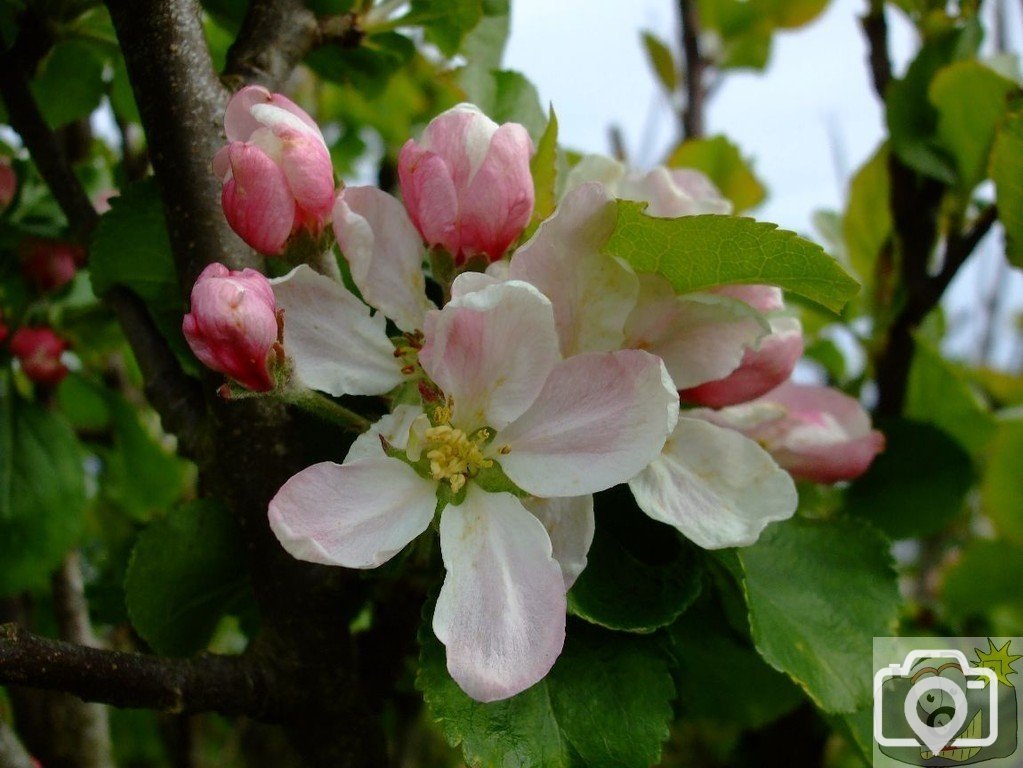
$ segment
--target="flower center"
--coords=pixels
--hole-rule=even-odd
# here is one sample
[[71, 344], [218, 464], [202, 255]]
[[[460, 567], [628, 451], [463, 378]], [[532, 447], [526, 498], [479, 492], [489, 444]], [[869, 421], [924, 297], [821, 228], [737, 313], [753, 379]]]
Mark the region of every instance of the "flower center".
[[476, 475], [480, 470], [493, 466], [493, 461], [484, 457], [483, 448], [490, 437], [490, 430], [483, 428], [468, 436], [463, 430], [450, 426], [451, 409], [446, 406], [440, 406], [434, 412], [434, 421], [437, 425], [426, 429], [423, 436], [425, 441], [425, 454], [430, 463], [431, 476], [437, 481], [447, 481], [450, 485], [453, 493], [458, 493], [465, 485], [467, 479]]

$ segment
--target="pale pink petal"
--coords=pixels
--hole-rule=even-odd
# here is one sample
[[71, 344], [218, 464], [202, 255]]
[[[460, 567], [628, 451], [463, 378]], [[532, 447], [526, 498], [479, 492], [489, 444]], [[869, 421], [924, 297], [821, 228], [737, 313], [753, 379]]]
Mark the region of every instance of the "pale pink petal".
[[791, 382], [786, 382], [765, 395], [761, 400], [779, 405], [796, 412], [811, 412], [816, 411], [830, 414], [843, 428], [850, 437], [859, 437], [867, 434], [871, 429], [871, 421], [869, 415], [857, 400], [831, 387], [802, 385]]
[[321, 227], [331, 212], [334, 202], [334, 187], [333, 168], [328, 150], [319, 138], [288, 129], [274, 131], [282, 143], [281, 167], [286, 177], [294, 200], [308, 218], [315, 219]]
[[543, 223], [530, 241], [517, 250], [511, 261], [510, 276], [514, 279], [525, 280], [540, 289], [552, 301], [563, 356], [570, 356], [582, 352], [607, 351], [622, 348], [625, 321], [635, 305], [638, 290], [638, 281], [633, 271], [615, 259], [602, 253], [601, 249], [614, 228], [616, 217], [613, 197], [597, 183], [586, 183], [567, 195], [553, 216]]
[[456, 189], [450, 171], [442, 158], [430, 151], [421, 149], [410, 139], [403, 147], [399, 155], [398, 168], [403, 200], [413, 223], [428, 244], [440, 244], [453, 254], [457, 254], [460, 249], [456, 222], [458, 214], [458, 201]]
[[726, 377], [704, 383], [692, 388], [682, 388], [681, 397], [688, 402], [718, 408], [749, 401], [771, 391], [790, 377], [803, 352], [803, 339], [801, 325], [796, 318], [780, 317], [771, 320], [771, 333], [761, 339], [757, 348], [745, 350], [739, 366]]
[[705, 177], [701, 180], [693, 178], [691, 174], [703, 175], [693, 170], [680, 176], [661, 165], [644, 174], [636, 173], [628, 174], [619, 185], [618, 197], [648, 203], [647, 214], [654, 217], [675, 218], [683, 216], [705, 214], [727, 214], [731, 212], [731, 203], [721, 195], [711, 182]]
[[500, 126], [492, 135], [486, 157], [459, 195], [459, 216], [460, 238], [463, 248], [485, 253], [492, 261], [500, 258], [512, 242], [517, 239], [530, 220], [534, 203], [534, 190], [529, 161], [532, 150], [532, 142], [525, 128], [519, 124], [510, 123]]
[[248, 244], [264, 254], [273, 255], [280, 253], [292, 231], [295, 215], [295, 204], [282, 170], [260, 148], [239, 143], [229, 145], [230, 178], [224, 183], [222, 191], [222, 204], [225, 215], [233, 230]]
[[542, 522], [551, 540], [554, 558], [560, 563], [567, 591], [572, 586], [587, 564], [587, 555], [593, 539], [595, 526], [593, 496], [587, 495], [564, 498], [545, 498], [528, 497], [522, 500], [523, 505]]
[[345, 459], [346, 464], [369, 459], [378, 459], [386, 455], [379, 438], [384, 437], [391, 445], [403, 451], [408, 443], [410, 429], [414, 420], [423, 413], [422, 407], [405, 404], [396, 406], [392, 413], [386, 414], [376, 421], [368, 431], [359, 435], [353, 443]]
[[339, 465], [331, 462], [316, 464], [300, 472], [287, 481], [271, 501], [269, 507], [270, 527], [286, 551], [298, 559], [316, 563], [354, 568], [374, 568], [386, 562], [429, 526], [436, 508], [436, 483], [423, 479], [408, 465], [397, 459], [383, 458]]
[[761, 313], [775, 312], [784, 309], [783, 293], [781, 289], [774, 286], [754, 284], [738, 284], [734, 285], [724, 285], [712, 288], [709, 292], [719, 295], [725, 296], [745, 302]]
[[419, 356], [424, 371], [454, 400], [456, 425], [469, 432], [484, 425], [499, 429], [523, 413], [535, 399], [559, 356], [551, 303], [533, 286], [512, 280], [454, 299], [441, 310], [428, 313], [425, 325], [425, 342]]
[[565, 497], [594, 493], [630, 479], [656, 457], [675, 426], [679, 408], [676, 389], [659, 358], [637, 349], [606, 353], [592, 353], [570, 357], [555, 366], [532, 406], [505, 429], [498, 432], [490, 446], [508, 477], [526, 492], [542, 497]]
[[422, 265], [425, 254], [421, 238], [398, 200], [375, 187], [347, 187], [338, 195], [333, 214], [334, 231], [342, 251], [349, 264], [353, 280], [366, 301], [380, 310], [403, 330], [412, 331], [423, 327], [425, 313], [432, 305], [426, 297]]
[[780, 465], [784, 467], [795, 477], [815, 482], [828, 484], [855, 479], [867, 471], [877, 454], [883, 451], [885, 446], [885, 438], [881, 432], [874, 430], [865, 435], [838, 443], [826, 443], [814, 446], [804, 445], [794, 449], [781, 444], [771, 452]]
[[489, 494], [471, 485], [462, 505], [445, 507], [440, 527], [441, 548], [447, 573], [438, 599], [433, 620], [434, 633], [447, 649], [447, 667], [454, 681], [472, 698], [485, 702], [508, 698], [540, 681], [552, 667], [564, 644], [566, 603], [564, 582], [560, 567], [552, 555], [552, 545], [542, 524], [510, 494]]
[[225, 112], [224, 127], [229, 141], [248, 141], [253, 133], [263, 126], [270, 127], [277, 124], [292, 124], [306, 132], [320, 134], [319, 128], [308, 114], [286, 97], [280, 94], [272, 94], [264, 87], [257, 85], [250, 85], [239, 90], [230, 100]]
[[564, 191], [561, 197], [567, 197], [568, 193], [585, 183], [594, 182], [601, 184], [613, 196], [617, 191], [620, 183], [626, 172], [625, 166], [620, 162], [602, 155], [590, 154], [582, 157], [568, 173]]
[[470, 181], [484, 161], [493, 135], [498, 131], [498, 125], [479, 110], [474, 104], [462, 103], [445, 111], [432, 120], [424, 131], [419, 145], [441, 157], [449, 169], [456, 187], [461, 188]]
[[792, 478], [777, 465], [763, 448], [741, 434], [698, 419], [682, 417], [659, 457], [628, 483], [639, 507], [651, 517], [674, 527], [699, 546], [710, 549], [749, 545], [755, 542], [768, 523], [790, 518], [798, 505], [798, 497]]
[[284, 310], [284, 345], [286, 354], [293, 364], [295, 377], [305, 386], [337, 396], [344, 394], [384, 394], [402, 381], [401, 365], [394, 355], [394, 348], [387, 336], [385, 319], [380, 313], [371, 317], [369, 308], [338, 283], [304, 265], [298, 267], [286, 276], [272, 281], [278, 306]]
[[739, 365], [746, 348], [755, 344], [767, 331], [767, 323], [762, 317], [743, 302], [708, 294], [692, 294], [677, 296], [668, 281], [657, 275], [640, 275], [640, 295], [626, 324], [624, 346], [648, 351], [662, 358], [677, 387], [683, 389], [728, 375]]
[[[451, 286], [451, 298], [454, 299], [462, 296], [505, 281], [504, 279], [491, 275], [489, 268], [487, 273], [473, 272], [463, 272], [456, 277]], [[503, 264], [507, 262], [495, 262], [495, 264]]]

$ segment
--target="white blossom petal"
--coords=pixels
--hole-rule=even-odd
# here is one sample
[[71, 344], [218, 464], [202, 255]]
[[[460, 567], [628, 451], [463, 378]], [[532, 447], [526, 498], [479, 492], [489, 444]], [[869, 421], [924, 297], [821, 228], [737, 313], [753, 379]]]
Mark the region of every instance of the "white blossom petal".
[[425, 371], [455, 402], [454, 424], [468, 432], [485, 425], [499, 429], [524, 412], [533, 401], [559, 356], [551, 304], [539, 291], [526, 283], [509, 281], [463, 295], [449, 302], [442, 310], [429, 313], [424, 331], [426, 340], [418, 358]]
[[669, 283], [660, 275], [641, 275], [639, 298], [625, 328], [625, 346], [649, 351], [661, 357], [679, 390], [724, 378], [739, 366], [746, 348], [752, 347], [771, 330], [766, 320], [746, 303], [728, 297], [709, 294], [691, 294], [677, 296]]
[[383, 394], [402, 382], [400, 363], [394, 356], [394, 348], [386, 334], [384, 317], [380, 314], [371, 317], [369, 308], [338, 283], [302, 264], [284, 277], [272, 281], [278, 307], [284, 310], [284, 348], [293, 365], [296, 378], [305, 386], [337, 396], [344, 394], [368, 395]]
[[406, 404], [396, 406], [392, 413], [383, 416], [366, 432], [359, 435], [353, 443], [346, 457], [345, 463], [351, 463], [365, 459], [376, 459], [385, 456], [380, 440], [381, 436], [397, 449], [404, 450], [408, 443], [410, 429], [413, 422], [423, 412], [422, 407]]
[[560, 563], [567, 591], [572, 586], [587, 564], [587, 555], [593, 540], [595, 527], [593, 495], [587, 495], [563, 498], [546, 498], [528, 497], [522, 500], [523, 505], [542, 522], [551, 540], [554, 558]]
[[674, 527], [699, 546], [709, 549], [749, 545], [755, 542], [767, 524], [791, 517], [799, 502], [793, 479], [776, 464], [769, 454], [755, 442], [738, 433], [698, 419], [682, 417], [660, 456], [629, 483], [637, 504], [651, 517]]
[[571, 357], [555, 366], [532, 406], [505, 429], [497, 432], [490, 448], [509, 478], [526, 492], [542, 497], [566, 497], [598, 492], [631, 478], [657, 456], [678, 419], [679, 404], [676, 389], [659, 358], [639, 350], [624, 350], [608, 353], [593, 353]]
[[609, 351], [623, 347], [625, 321], [635, 305], [638, 292], [638, 280], [632, 269], [616, 259], [602, 253], [601, 249], [614, 228], [616, 219], [614, 200], [601, 184], [587, 183], [570, 192], [561, 203], [553, 216], [542, 224], [532, 238], [515, 253], [511, 261], [510, 276], [514, 279], [525, 280], [540, 289], [552, 301], [562, 352], [565, 357], [584, 352]]
[[459, 506], [447, 506], [441, 516], [440, 533], [442, 553], [447, 574], [435, 608], [433, 631], [447, 649], [447, 667], [453, 679], [471, 698], [486, 702], [507, 698], [535, 684], [547, 674], [563, 647], [565, 634], [566, 592], [561, 569], [552, 555], [552, 546], [544, 526], [509, 493], [490, 494], [470, 484], [465, 501]]
[[355, 568], [374, 568], [387, 561], [427, 528], [436, 509], [435, 483], [422, 478], [408, 465], [397, 459], [384, 457], [340, 465], [330, 462], [313, 465], [289, 479], [269, 504], [270, 526], [284, 548], [294, 557], [311, 562]]
[[352, 278], [367, 303], [380, 310], [405, 332], [422, 328], [425, 312], [433, 306], [426, 297], [422, 266], [425, 253], [421, 237], [408, 216], [403, 205], [397, 199], [375, 187], [345, 187], [338, 196], [333, 209], [334, 230], [341, 249], [350, 266]]

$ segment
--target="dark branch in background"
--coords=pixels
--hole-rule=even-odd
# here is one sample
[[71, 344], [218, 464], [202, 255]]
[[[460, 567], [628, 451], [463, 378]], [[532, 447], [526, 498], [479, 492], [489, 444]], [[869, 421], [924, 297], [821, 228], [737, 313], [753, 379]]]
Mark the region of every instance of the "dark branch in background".
[[[69, 697], [65, 704], [65, 711], [69, 727], [63, 728], [62, 738], [71, 742], [67, 746], [77, 768], [110, 768], [114, 766], [108, 713], [106, 707], [101, 704], [84, 702]], [[59, 635], [63, 640], [89, 647], [99, 647], [91, 625], [82, 576], [80, 558], [77, 552], [71, 552], [52, 577], [53, 608]]]
[[272, 90], [280, 86], [287, 78], [298, 63], [314, 48], [331, 43], [348, 48], [357, 47], [363, 36], [353, 12], [318, 20], [301, 0], [252, 0], [238, 35], [228, 52], [227, 63], [221, 79], [234, 91], [246, 83], [258, 83]]
[[243, 657], [207, 655], [185, 660], [159, 658], [141, 654], [95, 649], [76, 644], [39, 637], [16, 625], [0, 625], [0, 683], [69, 692], [87, 701], [104, 703], [123, 708], [144, 708], [179, 713], [213, 712], [272, 719], [275, 713], [285, 709], [287, 704], [275, 698], [280, 690], [263, 666]]
[[685, 103], [681, 115], [683, 139], [691, 139], [703, 137], [705, 129], [705, 110], [707, 94], [705, 79], [706, 61], [701, 52], [699, 38], [701, 28], [696, 0], [679, 0], [682, 47], [684, 62]]
[[861, 25], [868, 42], [868, 54], [869, 66], [875, 91], [883, 101], [892, 78], [892, 73], [888, 45], [888, 30], [883, 0], [871, 0], [869, 11], [861, 20]]
[[[184, 453], [194, 458], [203, 453], [206, 440], [203, 432], [205, 407], [198, 384], [184, 373], [172, 351], [155, 325], [142, 300], [126, 289], [114, 288], [104, 298], [116, 313], [145, 378], [147, 396], [163, 419], [168, 432], [179, 435]], [[71, 166], [60, 142], [45, 120], [12, 53], [8, 50], [0, 58], [0, 93], [5, 103], [12, 126], [19, 135], [78, 238], [85, 241], [98, 224], [99, 216]]]

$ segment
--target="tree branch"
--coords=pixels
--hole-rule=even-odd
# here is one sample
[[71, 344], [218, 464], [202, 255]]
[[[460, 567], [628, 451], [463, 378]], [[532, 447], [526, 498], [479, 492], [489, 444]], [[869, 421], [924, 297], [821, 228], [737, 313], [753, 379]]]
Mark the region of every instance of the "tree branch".
[[272, 90], [280, 86], [311, 50], [324, 44], [335, 44], [348, 48], [358, 46], [363, 36], [354, 13], [347, 13], [319, 20], [301, 0], [252, 0], [238, 35], [229, 51], [222, 79], [233, 91], [247, 83], [259, 83]]
[[685, 64], [683, 73], [686, 93], [685, 105], [682, 112], [682, 123], [683, 139], [701, 138], [705, 133], [705, 109], [707, 92], [704, 74], [707, 62], [702, 55], [699, 42], [700, 26], [699, 15], [696, 0], [679, 0], [682, 47]]
[[76, 644], [39, 637], [14, 624], [0, 625], [0, 683], [69, 692], [89, 702], [100, 702], [123, 708], [145, 708], [177, 713], [216, 712], [271, 720], [286, 708], [287, 703], [276, 698], [280, 691], [263, 666], [244, 656], [238, 657], [207, 655], [185, 660], [158, 658], [142, 654], [95, 649]]
[[875, 92], [883, 101], [892, 78], [892, 72], [888, 44], [888, 30], [886, 18], [884, 14], [884, 0], [870, 0], [870, 7], [867, 14], [862, 17], [861, 25], [868, 42], [868, 60]]

